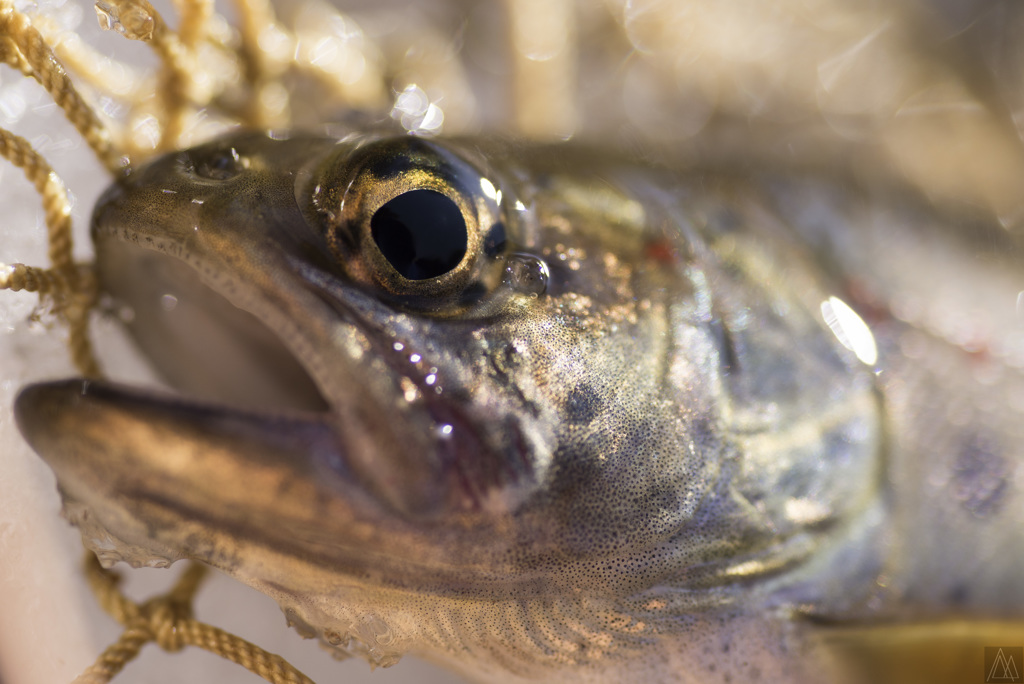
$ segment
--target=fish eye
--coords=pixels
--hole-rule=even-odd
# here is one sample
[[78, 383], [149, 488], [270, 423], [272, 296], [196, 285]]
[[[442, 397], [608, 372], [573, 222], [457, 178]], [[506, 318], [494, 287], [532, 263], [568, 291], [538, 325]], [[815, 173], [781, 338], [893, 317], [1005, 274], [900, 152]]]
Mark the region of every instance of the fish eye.
[[412, 281], [435, 278], [451, 271], [461, 262], [467, 250], [468, 238], [466, 223], [458, 206], [445, 195], [430, 189], [416, 189], [404, 193], [388, 201], [373, 214], [370, 223], [373, 240], [382, 254], [401, 276]]
[[465, 305], [500, 285], [509, 238], [500, 183], [485, 174], [454, 145], [407, 136], [340, 144], [310, 171], [303, 171], [304, 185], [296, 187], [299, 198], [341, 269], [353, 280], [407, 306], [438, 313]]

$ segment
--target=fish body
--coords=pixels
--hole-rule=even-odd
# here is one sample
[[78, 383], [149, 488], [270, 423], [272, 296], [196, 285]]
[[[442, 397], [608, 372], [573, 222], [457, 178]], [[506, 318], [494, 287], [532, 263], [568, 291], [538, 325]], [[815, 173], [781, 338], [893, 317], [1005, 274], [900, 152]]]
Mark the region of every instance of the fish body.
[[[17, 399], [18, 422], [27, 439], [56, 472], [68, 516], [104, 562], [162, 565], [184, 558], [199, 559], [274, 597], [301, 633], [379, 665], [416, 652], [482, 681], [714, 681], [760, 676], [772, 681], [817, 680], [834, 665], [810, 636], [824, 623], [1020, 617], [1024, 609], [1019, 378], [1011, 311], [1020, 280], [1012, 265], [1013, 239], [978, 217], [939, 212], [922, 198], [853, 179], [705, 165], [668, 168], [581, 147], [354, 133], [337, 138], [240, 132], [154, 161], [111, 188], [97, 206], [92, 227], [102, 287], [129, 314], [127, 326], [145, 354], [183, 396], [171, 397], [107, 382], [76, 380], [30, 386]], [[934, 311], [954, 317], [949, 327], [935, 322]]]

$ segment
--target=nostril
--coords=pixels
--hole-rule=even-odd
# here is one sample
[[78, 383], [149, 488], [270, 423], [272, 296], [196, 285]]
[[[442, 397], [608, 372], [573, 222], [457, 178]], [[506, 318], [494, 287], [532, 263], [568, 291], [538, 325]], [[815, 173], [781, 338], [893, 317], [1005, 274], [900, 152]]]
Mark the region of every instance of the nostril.
[[224, 181], [229, 180], [239, 175], [249, 168], [249, 159], [239, 154], [235, 147], [209, 149], [199, 148], [189, 153], [190, 170], [196, 176], [203, 179], [218, 181]]

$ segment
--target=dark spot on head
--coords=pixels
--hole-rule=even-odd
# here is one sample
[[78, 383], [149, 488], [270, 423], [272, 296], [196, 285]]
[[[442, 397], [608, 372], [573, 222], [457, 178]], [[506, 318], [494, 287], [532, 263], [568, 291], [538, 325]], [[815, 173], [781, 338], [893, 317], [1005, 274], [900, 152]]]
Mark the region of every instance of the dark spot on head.
[[715, 425], [713, 417], [705, 413], [701, 413], [693, 417], [689, 427], [689, 432], [692, 441], [698, 452], [712, 453], [721, 449], [722, 443], [721, 435], [722, 433], [721, 429]]
[[586, 424], [590, 422], [596, 417], [600, 410], [603, 402], [592, 386], [586, 383], [580, 383], [571, 390], [566, 401], [566, 421], [573, 424]]
[[950, 486], [954, 498], [967, 510], [977, 517], [986, 518], [998, 511], [1004, 500], [1008, 489], [1008, 480], [1011, 470], [1009, 460], [1002, 454], [1002, 450], [994, 437], [986, 433], [973, 432], [962, 443], [954, 463]]

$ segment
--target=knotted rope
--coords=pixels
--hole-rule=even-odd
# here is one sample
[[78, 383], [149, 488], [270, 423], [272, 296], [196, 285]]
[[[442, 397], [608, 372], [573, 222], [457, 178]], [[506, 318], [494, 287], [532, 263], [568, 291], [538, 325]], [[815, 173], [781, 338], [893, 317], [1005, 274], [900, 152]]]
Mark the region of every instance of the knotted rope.
[[93, 553], [86, 553], [85, 573], [92, 590], [104, 611], [125, 627], [117, 642], [106, 649], [93, 664], [78, 677], [73, 684], [107, 684], [131, 661], [138, 656], [143, 646], [151, 641], [167, 652], [177, 652], [188, 646], [196, 646], [241, 665], [272, 684], [314, 684], [311, 680], [278, 655], [270, 653], [241, 638], [193, 618], [191, 603], [206, 572], [206, 567], [192, 563], [170, 591], [139, 604], [128, 599], [119, 589], [121, 575], [102, 568]]
[[[191, 644], [234, 662], [274, 684], [314, 684], [311, 680], [279, 656], [267, 652], [246, 640], [194, 619], [191, 605], [206, 568], [193, 563], [168, 593], [136, 604], [119, 591], [120, 575], [102, 568], [93, 553], [87, 553], [85, 568], [87, 579], [102, 608], [125, 628], [118, 641], [106, 649], [93, 664], [75, 680], [75, 684], [104, 684], [111, 681], [151, 641], [172, 654]], [[42, 199], [48, 233], [50, 268], [0, 263], [0, 289], [35, 292], [52, 304], [52, 312], [69, 326], [68, 345], [75, 365], [86, 378], [102, 376], [88, 334], [89, 317], [98, 295], [97, 278], [92, 267], [72, 261], [71, 210], [66, 187], [47, 161], [23, 138], [0, 127], [0, 155], [22, 170]], [[97, 114], [78, 93], [50, 46], [24, 13], [16, 10], [11, 0], [0, 0], [0, 62], [38, 80], [115, 178], [125, 173], [127, 158]], [[109, 0], [103, 10], [116, 18], [120, 12], [142, 14], [154, 22], [153, 46], [160, 55], [164, 69], [161, 90], [167, 105], [162, 138], [164, 148], [174, 148], [181, 134], [188, 97], [189, 74], [182, 61], [182, 39], [188, 46], [200, 39], [213, 4], [207, 0], [194, 0], [185, 6], [187, 28], [183, 39], [168, 29], [146, 0]], [[263, 7], [260, 0], [239, 0], [243, 9]]]

